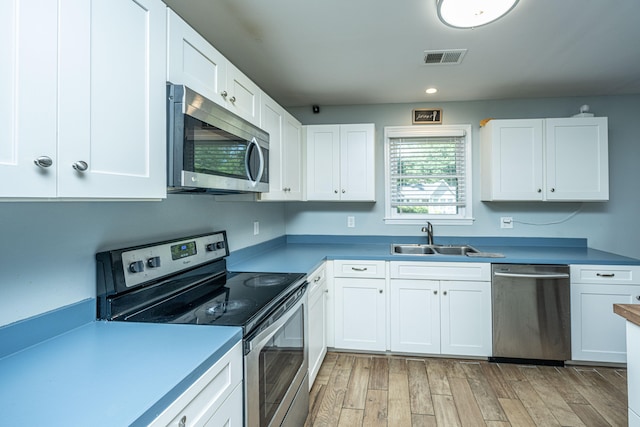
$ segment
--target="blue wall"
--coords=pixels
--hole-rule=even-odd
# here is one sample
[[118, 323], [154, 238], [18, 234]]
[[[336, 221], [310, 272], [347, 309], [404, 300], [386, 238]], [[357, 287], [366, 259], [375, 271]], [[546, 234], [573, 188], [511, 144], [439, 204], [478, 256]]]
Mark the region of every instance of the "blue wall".
[[[443, 124], [471, 124], [473, 128], [473, 214], [476, 220], [472, 226], [437, 226], [434, 234], [452, 236], [529, 236], [552, 237], [583, 237], [588, 239], [588, 246], [640, 259], [640, 232], [636, 220], [640, 211], [640, 186], [638, 180], [640, 161], [640, 138], [638, 130], [638, 118], [640, 114], [640, 96], [605, 96], [524, 100], [507, 100], [421, 104], [393, 104], [362, 106], [321, 106], [320, 114], [313, 114], [310, 108], [294, 108], [290, 111], [305, 124], [354, 123], [376, 123], [376, 203], [295, 203], [286, 205], [286, 229], [288, 234], [335, 234], [422, 235], [419, 225], [385, 225], [383, 221], [384, 213], [384, 192], [383, 147], [384, 127], [410, 125], [412, 108], [443, 108]], [[526, 118], [569, 117], [577, 113], [582, 104], [588, 104], [595, 115], [609, 117], [610, 201], [605, 203], [546, 203], [538, 202], [516, 203], [494, 202], [480, 202], [479, 173], [479, 121], [485, 118]], [[500, 229], [499, 216], [512, 216], [516, 220], [534, 223], [556, 222], [579, 210], [578, 214], [565, 222], [553, 225], [528, 225], [516, 223], [513, 229]], [[357, 228], [347, 228], [347, 215], [355, 216]]]

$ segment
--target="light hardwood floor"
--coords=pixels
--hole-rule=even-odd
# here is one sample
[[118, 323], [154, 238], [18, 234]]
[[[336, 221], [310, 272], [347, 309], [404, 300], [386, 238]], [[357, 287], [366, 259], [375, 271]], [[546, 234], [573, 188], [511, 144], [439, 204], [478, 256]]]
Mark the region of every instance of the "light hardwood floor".
[[563, 368], [540, 366], [489, 363], [485, 361], [356, 354], [329, 352], [326, 357], [310, 393], [310, 413], [304, 426], [362, 426], [366, 427], [437, 426], [447, 427], [464, 426], [512, 427], [531, 426], [627, 426], [627, 410], [626, 369], [569, 366]]

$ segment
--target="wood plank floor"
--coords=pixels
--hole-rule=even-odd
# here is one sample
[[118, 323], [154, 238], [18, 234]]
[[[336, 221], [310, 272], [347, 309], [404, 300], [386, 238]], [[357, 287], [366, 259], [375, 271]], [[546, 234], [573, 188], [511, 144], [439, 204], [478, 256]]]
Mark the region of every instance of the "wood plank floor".
[[341, 353], [329, 352], [323, 363], [310, 394], [310, 411], [305, 426], [364, 426], [413, 427], [434, 426], [452, 427], [461, 426], [515, 427], [528, 426], [627, 426], [626, 369], [573, 366], [561, 368], [540, 366], [489, 363], [484, 361]]

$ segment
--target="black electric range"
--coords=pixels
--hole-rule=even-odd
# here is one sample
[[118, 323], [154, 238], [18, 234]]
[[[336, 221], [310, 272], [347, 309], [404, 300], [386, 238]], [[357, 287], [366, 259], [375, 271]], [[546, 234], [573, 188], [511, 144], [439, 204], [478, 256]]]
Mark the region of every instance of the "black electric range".
[[296, 293], [301, 295], [306, 287], [305, 274], [279, 273], [227, 272], [225, 258], [229, 255], [226, 231], [218, 232], [97, 253], [98, 318], [115, 321], [241, 326], [245, 337], [259, 327], [260, 323]]

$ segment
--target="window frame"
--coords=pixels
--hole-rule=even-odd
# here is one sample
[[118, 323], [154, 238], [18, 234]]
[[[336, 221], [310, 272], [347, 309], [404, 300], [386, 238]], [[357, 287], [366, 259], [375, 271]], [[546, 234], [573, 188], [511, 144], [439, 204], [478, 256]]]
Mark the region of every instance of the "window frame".
[[[468, 124], [458, 124], [456, 125], [443, 125], [436, 128], [421, 126], [388, 126], [384, 128], [384, 146], [385, 198], [385, 224], [424, 224], [427, 220], [435, 225], [472, 225], [474, 220], [472, 213], [473, 200], [472, 163], [472, 127]], [[461, 213], [454, 215], [414, 215], [403, 218], [398, 214], [394, 214], [391, 204], [390, 185], [391, 178], [390, 167], [390, 140], [396, 138], [434, 137], [459, 136], [460, 131], [464, 132], [465, 155], [466, 203]]]

